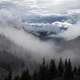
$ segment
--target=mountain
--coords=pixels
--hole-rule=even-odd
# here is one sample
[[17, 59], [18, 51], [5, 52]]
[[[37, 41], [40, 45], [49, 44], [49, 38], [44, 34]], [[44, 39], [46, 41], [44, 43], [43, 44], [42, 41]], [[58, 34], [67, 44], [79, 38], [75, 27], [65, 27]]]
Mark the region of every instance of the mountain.
[[56, 44], [56, 46], [57, 44], [59, 48], [60, 47], [60, 49], [58, 51], [58, 52], [63, 59], [67, 58], [71, 58], [71, 59], [73, 63], [73, 64], [78, 65], [80, 65], [80, 37], [78, 37], [76, 38], [71, 40], [67, 40], [63, 39], [57, 41]]
[[70, 17], [68, 16], [60, 16], [56, 15], [44, 16], [37, 15], [35, 16], [26, 16], [23, 18], [23, 22], [34, 23], [52, 23], [58, 21], [63, 22], [61, 21], [65, 21]]
[[[0, 67], [2, 67], [3, 69], [9, 70], [11, 68], [12, 70], [19, 70], [20, 67], [22, 67], [22, 65], [24, 64], [24, 61], [15, 54], [20, 54], [18, 53], [19, 48], [17, 48], [17, 46], [7, 38], [5, 37], [6, 36], [0, 35]], [[15, 47], [16, 47], [16, 48]], [[17, 49], [16, 48], [17, 48]]]
[[0, 68], [4, 69], [4, 70], [8, 71], [13, 70], [11, 71], [18, 73], [16, 72], [20, 72], [27, 67], [31, 69], [29, 70], [32, 70], [36, 67], [34, 67], [37, 63], [36, 64], [37, 60], [36, 62], [34, 58], [33, 60], [33, 56], [31, 55], [32, 53], [28, 51], [29, 50], [22, 48], [24, 47], [21, 47], [16, 44], [11, 40], [4, 35], [2, 34], [0, 34]]
[[19, 46], [12, 41], [2, 34], [0, 34], [0, 67], [4, 69], [9, 71], [10, 69], [14, 71], [18, 71], [24, 69], [26, 66], [26, 64], [28, 68], [29, 67], [31, 66], [32, 68], [31, 64], [32, 66], [34, 62], [35, 64], [35, 62], [32, 57], [30, 53], [31, 52], [29, 52], [22, 47]]

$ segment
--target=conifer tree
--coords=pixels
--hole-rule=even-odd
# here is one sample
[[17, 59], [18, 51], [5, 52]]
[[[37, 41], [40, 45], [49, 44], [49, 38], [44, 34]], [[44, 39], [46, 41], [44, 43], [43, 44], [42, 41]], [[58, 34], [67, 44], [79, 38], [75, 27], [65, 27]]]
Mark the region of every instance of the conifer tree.
[[55, 78], [56, 78], [58, 73], [57, 72], [57, 68], [54, 60], [51, 60], [49, 67], [49, 80], [51, 80]]
[[70, 59], [69, 58], [68, 64], [69, 76], [72, 80], [73, 77], [73, 73], [72, 66]]
[[64, 76], [65, 80], [69, 79], [70, 80], [74, 79], [73, 78], [73, 74], [72, 67], [70, 59], [69, 59], [67, 63], [67, 66], [65, 66]]
[[77, 71], [77, 75], [80, 76], [80, 66], [79, 66]]
[[60, 60], [58, 64], [58, 74], [59, 76], [63, 76], [64, 66], [62, 59], [60, 57]]
[[68, 64], [68, 62], [66, 58], [65, 60], [65, 70], [67, 68]]
[[37, 80], [38, 79], [38, 75], [36, 70], [35, 70], [32, 77], [32, 80]]
[[20, 77], [18, 75], [13, 79], [16, 80], [20, 80]]
[[12, 80], [12, 73], [11, 70], [8, 74], [8, 76], [4, 79], [7, 80]]
[[45, 61], [45, 59], [43, 59], [43, 62], [40, 66], [38, 74], [38, 79], [41, 80], [47, 80], [47, 69]]
[[75, 66], [73, 71], [74, 75], [77, 75], [78, 74], [78, 70], [76, 66]]
[[30, 80], [31, 78], [31, 76], [28, 69], [25, 71], [24, 70], [21, 76], [21, 80]]

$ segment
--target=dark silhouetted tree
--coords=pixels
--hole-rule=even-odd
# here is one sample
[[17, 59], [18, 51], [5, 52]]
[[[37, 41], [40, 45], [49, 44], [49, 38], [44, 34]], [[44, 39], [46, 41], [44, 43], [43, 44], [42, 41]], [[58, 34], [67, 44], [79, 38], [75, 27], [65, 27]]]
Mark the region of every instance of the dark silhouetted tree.
[[32, 80], [37, 80], [38, 78], [38, 74], [36, 70], [35, 70], [32, 77]]
[[45, 61], [45, 59], [43, 59], [43, 61], [41, 65], [40, 66], [38, 74], [38, 80], [47, 80], [47, 69], [48, 71]]
[[13, 79], [16, 80], [20, 80], [20, 77], [18, 75]]
[[65, 66], [64, 76], [65, 80], [69, 79], [70, 80], [74, 79], [73, 78], [73, 72], [71, 63], [70, 58], [67, 63], [67, 66]]
[[75, 66], [73, 71], [74, 75], [77, 75], [78, 73], [78, 68]]
[[12, 80], [12, 73], [11, 70], [8, 74], [8, 76], [4, 79], [7, 80]]
[[77, 75], [80, 76], [80, 66], [79, 66], [77, 71]]
[[66, 58], [65, 60], [65, 70], [67, 68], [68, 64], [68, 62]]
[[51, 60], [50, 64], [49, 65], [49, 80], [51, 80], [55, 78], [56, 78], [58, 73], [57, 72], [57, 68], [54, 60]]
[[58, 64], [58, 76], [63, 76], [64, 66], [62, 59], [60, 57], [60, 60]]
[[24, 71], [23, 72], [21, 76], [21, 79], [19, 80], [31, 80], [31, 76], [28, 69]]

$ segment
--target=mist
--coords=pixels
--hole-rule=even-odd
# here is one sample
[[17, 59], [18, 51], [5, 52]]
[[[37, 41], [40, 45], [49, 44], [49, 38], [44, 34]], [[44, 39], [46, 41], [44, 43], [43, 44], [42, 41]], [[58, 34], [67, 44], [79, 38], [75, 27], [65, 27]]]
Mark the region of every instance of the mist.
[[75, 22], [77, 23], [71, 25], [66, 31], [60, 34], [60, 36], [64, 37], [66, 40], [71, 40], [77, 38], [79, 35], [80, 37], [80, 21]]
[[[78, 15], [76, 14], [77, 12], [77, 10], [75, 13], [74, 9], [71, 9], [73, 7], [77, 7], [77, 5], [70, 5], [69, 7], [64, 4], [67, 2], [68, 5], [69, 1], [64, 2], [66, 1], [63, 0], [63, 3], [57, 4], [58, 8], [61, 8], [57, 14], [56, 12], [56, 10], [51, 10], [53, 9], [52, 6], [48, 7], [50, 8], [47, 7], [48, 5], [46, 5], [46, 9], [50, 11], [44, 11], [44, 9], [43, 7], [41, 13], [37, 13], [37, 12], [38, 8], [37, 9], [37, 10], [33, 10], [37, 8], [33, 8], [38, 6], [40, 11], [41, 6], [31, 5], [34, 1], [29, 5], [29, 3], [27, 7], [24, 3], [25, 2], [24, 1], [27, 1], [25, 0], [23, 1], [23, 3], [20, 3], [19, 0], [11, 1], [10, 0], [8, 1], [6, 3], [6, 1], [2, 3], [0, 2], [1, 3], [0, 16], [0, 34], [3, 35], [4, 35], [13, 42], [17, 45], [20, 46], [26, 50], [27, 53], [27, 51], [34, 57], [47, 57], [51, 58], [55, 56], [56, 57], [68, 58], [69, 57], [73, 59], [78, 58], [79, 58], [79, 49], [75, 49], [79, 47], [76, 46], [76, 42], [72, 44], [70, 44], [72, 41], [73, 40], [79, 36], [80, 36], [80, 26], [79, 28], [80, 24], [79, 17], [79, 13], [78, 11]], [[58, 39], [65, 39], [60, 42], [56, 42], [53, 40], [46, 40], [44, 41], [30, 33], [27, 33], [29, 32], [23, 30], [23, 26], [25, 25], [26, 29], [29, 28], [30, 30], [30, 26], [26, 25], [25, 24], [23, 21], [26, 16], [26, 22], [28, 25], [27, 18], [28, 16], [28, 19], [34, 16], [35, 16], [36, 19], [36, 16], [40, 16], [38, 18], [43, 14], [43, 18], [45, 13], [45, 16], [52, 14], [52, 12], [55, 17], [57, 15], [58, 14], [66, 16], [68, 16], [68, 18], [71, 18], [72, 16], [72, 19], [68, 19], [71, 21], [66, 20], [60, 21], [55, 21], [51, 23], [40, 23], [38, 24], [42, 26], [37, 30], [42, 30], [55, 32], [58, 34], [56, 35], [55, 36], [56, 37], [57, 35]], [[68, 28], [64, 31], [60, 31], [60, 27]], [[32, 31], [34, 28], [35, 32], [37, 29], [32, 27], [34, 27], [33, 25], [31, 28]], [[73, 48], [69, 48], [73, 46], [73, 45], [75, 46], [73, 51]], [[66, 9], [67, 13], [65, 11], [63, 12], [62, 10]], [[76, 4], [79, 4], [75, 1], [72, 3], [76, 2]], [[51, 4], [51, 1], [49, 4], [50, 6]], [[63, 6], [65, 6], [64, 9], [63, 9]], [[76, 17], [77, 16], [77, 18], [79, 19], [74, 18]], [[54, 36], [54, 34], [52, 35], [50, 36]], [[28, 0], [27, 4], [29, 2]], [[72, 2], [71, 0], [70, 3]], [[53, 2], [52, 5], [54, 4]], [[62, 6], [60, 5], [63, 4]], [[35, 22], [34, 24], [36, 25]], [[64, 47], [67, 46], [69, 47]], [[56, 6], [55, 4], [54, 6]], [[71, 12], [69, 11], [71, 10]], [[56, 15], [54, 15], [55, 13]], [[53, 38], [55, 38], [53, 37], [51, 37]], [[18, 56], [20, 56], [19, 54]], [[4, 3], [6, 4], [3, 4]]]
[[[22, 55], [24, 55], [23, 60], [26, 56], [31, 55], [32, 59], [38, 60], [36, 59], [40, 60], [44, 57], [48, 59], [54, 58], [59, 59], [60, 57], [64, 59], [67, 58], [71, 58], [71, 60], [77, 62], [75, 61], [79, 60], [80, 57], [78, 56], [80, 55], [79, 52], [78, 46], [79, 47], [77, 43], [75, 42], [71, 43], [73, 42], [70, 43], [69, 41], [64, 41], [61, 43], [57, 42], [59, 43], [57, 43], [54, 41], [49, 40], [47, 41], [40, 40], [40, 39], [36, 37], [29, 33], [25, 32], [21, 29], [22, 30], [18, 29], [17, 29], [13, 27], [2, 27], [4, 28], [0, 27], [0, 34], [4, 35], [13, 42], [17, 45], [21, 47], [26, 51], [26, 54], [24, 53], [17, 54], [18, 58], [19, 57]], [[28, 55], [27, 53], [28, 51], [29, 53]], [[16, 55], [15, 52], [14, 55]]]
[[[49, 41], [42, 41], [32, 35], [28, 33], [23, 31], [24, 30], [18, 30], [11, 27], [7, 27], [3, 28], [0, 28], [0, 33], [4, 35], [8, 38], [14, 42], [18, 45], [23, 47], [25, 49], [31, 52], [35, 55], [42, 55], [42, 56], [47, 54], [52, 53], [50, 52], [56, 50], [55, 49], [56, 48], [54, 43]], [[54, 49], [54, 50], [53, 50], [53, 49]]]

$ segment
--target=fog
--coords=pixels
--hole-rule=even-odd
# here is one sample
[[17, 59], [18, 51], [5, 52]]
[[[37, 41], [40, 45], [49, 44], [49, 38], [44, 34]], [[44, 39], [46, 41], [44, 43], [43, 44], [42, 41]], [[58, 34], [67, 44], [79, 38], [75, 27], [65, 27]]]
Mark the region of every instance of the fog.
[[[68, 5], [69, 1], [71, 4], [72, 2], [78, 4], [75, 0], [67, 1], [65, 2], [64, 0], [61, 1], [60, 4], [58, 4], [54, 5], [55, 6], [57, 5], [58, 9], [60, 5], [59, 13], [57, 13], [66, 16], [64, 15], [71, 17], [72, 15], [72, 19], [71, 19], [64, 21], [55, 21], [52, 23], [45, 23], [47, 24], [43, 23], [39, 23], [39, 25], [41, 24], [41, 27], [43, 28], [40, 28], [41, 30], [52, 31], [54, 32], [54, 30], [56, 31], [57, 35], [55, 35], [55, 37], [57, 36], [59, 40], [62, 38], [61, 42], [59, 41], [49, 40], [51, 39], [47, 40], [44, 41], [28, 32], [24, 30], [23, 31], [23, 26], [25, 25], [24, 21], [23, 23], [24, 17], [26, 17], [26, 19], [30, 17], [30, 18], [36, 15], [41, 15], [40, 14], [39, 12], [39, 14], [36, 12], [41, 9], [40, 8], [41, 7], [39, 2], [36, 3], [40, 5], [39, 6], [35, 5], [33, 6], [32, 4], [36, 1], [32, 0], [34, 1], [32, 2], [26, 6], [24, 3], [25, 0], [23, 2], [23, 3], [19, 3], [22, 2], [23, 1], [18, 2], [20, 1], [18, 0], [13, 0], [15, 1], [7, 0], [11, 2], [9, 3], [10, 2], [6, 3], [5, 1], [5, 4], [1, 4], [0, 7], [1, 7], [0, 12], [0, 34], [3, 35], [4, 35], [13, 42], [17, 45], [20, 46], [26, 50], [26, 52], [30, 52], [30, 54], [34, 57], [48, 57], [50, 58], [55, 57], [55, 58], [59, 57], [66, 58], [70, 58], [74, 60], [76, 60], [80, 58], [79, 49], [80, 48], [79, 44], [80, 42], [77, 42], [77, 40], [75, 40], [79, 35], [80, 37], [80, 27], [79, 12], [76, 11], [74, 14], [74, 12], [75, 10], [71, 8], [74, 7], [72, 8], [76, 7], [77, 9], [77, 5], [70, 5], [69, 7], [64, 4], [67, 2]], [[42, 11], [39, 11], [42, 13], [41, 14], [45, 14], [46, 16], [56, 12], [56, 11], [51, 10], [53, 9], [52, 6], [50, 6], [51, 1], [50, 0], [49, 7], [48, 9], [48, 3], [45, 6], [46, 6], [46, 10], [49, 10], [44, 12], [44, 9], [42, 5]], [[68, 29], [64, 31], [60, 31], [59, 27], [63, 27]], [[66, 12], [61, 10], [61, 9], [66, 10], [70, 12], [66, 13], [64, 13]], [[34, 7], [36, 7], [34, 6], [39, 7], [39, 8], [40, 9], [32, 8]], [[30, 27], [31, 26], [26, 25], [27, 29], [29, 27], [30, 29]], [[60, 1], [55, 1], [55, 3], [59, 2]], [[78, 19], [76, 19], [76, 15], [77, 17], [78, 15]], [[64, 8], [61, 6], [65, 6]], [[29, 0], [28, 1], [27, 3], [29, 3]], [[31, 27], [32, 28], [35, 26], [33, 26]], [[76, 13], [77, 13], [79, 14], [77, 15]], [[27, 16], [25, 15], [28, 15], [30, 16]], [[26, 23], [28, 24], [27, 21]], [[35, 28], [34, 30], [36, 31]], [[47, 2], [49, 1], [47, 0]], [[29, 13], [31, 14], [29, 15]], [[19, 54], [18, 56], [20, 56]], [[52, 4], [53, 5], [53, 2]], [[52, 28], [49, 28], [50, 27]]]
[[76, 23], [71, 25], [68, 29], [69, 30], [64, 31], [66, 32], [59, 34], [67, 40], [71, 40], [77, 38], [79, 35], [80, 37], [80, 21], [76, 22]]
[[[46, 41], [42, 41], [32, 35], [28, 33], [23, 31], [24, 30], [17, 30], [13, 28], [7, 27], [3, 28], [0, 28], [0, 33], [3, 34], [8, 38], [14, 42], [18, 45], [23, 47], [25, 49], [31, 52], [32, 52], [33, 55], [43, 55], [41, 56], [51, 53], [51, 51], [54, 51], [55, 51], [55, 50], [57, 47], [56, 48], [54, 42]], [[56, 52], [54, 52], [54, 53], [55, 53]]]
[[[29, 54], [25, 53], [27, 54], [22, 53], [22, 55], [24, 55], [23, 59], [30, 54], [32, 57], [33, 55], [33, 59], [42, 59], [42, 57], [51, 58], [57, 58], [57, 59], [61, 57], [64, 59], [67, 58], [72, 58], [70, 59], [74, 61], [79, 60], [80, 57], [78, 56], [80, 55], [79, 52], [79, 44], [78, 46], [79, 42], [77, 45], [76, 41], [73, 41], [73, 43], [68, 41], [64, 41], [61, 43], [58, 42], [57, 44], [53, 39], [53, 41], [51, 40], [45, 41], [41, 40], [38, 38], [29, 33], [25, 32], [21, 29], [17, 29], [13, 27], [8, 27], [10, 26], [6, 27], [8, 26], [4, 27], [0, 27], [0, 34], [3, 34], [4, 35], [13, 42], [17, 44], [19, 46], [20, 46], [26, 50], [26, 52], [30, 52]], [[21, 53], [17, 55], [18, 57], [21, 56]], [[14, 54], [15, 56], [15, 53]]]
[[[0, 28], [0, 34], [3, 34], [4, 35], [13, 42], [19, 46], [23, 47], [26, 51], [26, 52], [30, 52], [30, 55], [37, 59], [38, 57], [38, 59], [44, 57], [51, 58], [55, 57], [53, 58], [57, 58], [62, 57], [63, 59], [68, 58], [70, 58], [74, 60], [79, 58], [78, 56], [80, 55], [77, 53], [75, 54], [76, 51], [74, 51], [75, 49], [75, 47], [73, 51], [73, 48], [68, 49], [70, 48], [66, 48], [64, 47], [67, 45], [61, 45], [67, 43], [63, 41], [62, 44], [58, 43], [57, 43], [53, 40], [54, 41], [50, 40], [44, 41], [40, 39], [37, 37], [36, 37], [33, 35], [24, 31], [24, 30], [17, 25], [16, 26], [15, 28], [14, 25], [10, 25], [9, 23], [7, 24], [8, 23], [1, 25]], [[68, 32], [68, 30], [64, 32], [63, 35], [60, 35], [67, 40], [68, 40], [69, 36], [70, 36], [71, 39], [76, 38], [73, 36], [79, 36], [75, 34], [76, 35], [73, 35], [73, 31], [69, 34], [68, 39], [66, 35], [64, 36], [63, 37], [64, 33]], [[26, 53], [27, 54], [22, 53], [22, 54], [26, 56], [28, 54]], [[19, 56], [20, 56], [20, 54], [16, 55]], [[67, 42], [68, 47], [69, 47], [68, 43]], [[3, 23], [5, 23], [4, 21], [6, 20], [4, 20]], [[22, 26], [21, 22], [19, 25], [21, 24]], [[69, 45], [72, 46], [74, 45]], [[76, 30], [75, 28], [74, 30]], [[79, 30], [78, 28], [77, 30]], [[77, 34], [77, 31], [76, 32]], [[15, 53], [14, 54], [15, 56]]]

